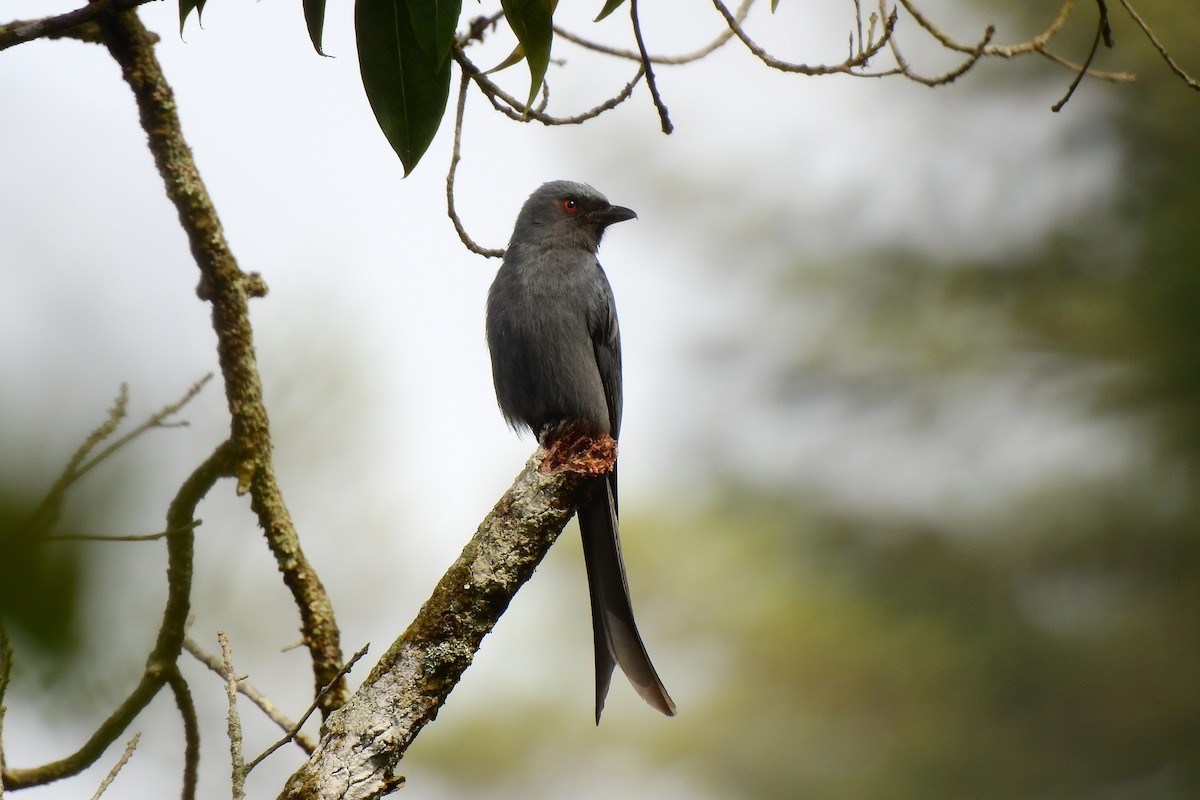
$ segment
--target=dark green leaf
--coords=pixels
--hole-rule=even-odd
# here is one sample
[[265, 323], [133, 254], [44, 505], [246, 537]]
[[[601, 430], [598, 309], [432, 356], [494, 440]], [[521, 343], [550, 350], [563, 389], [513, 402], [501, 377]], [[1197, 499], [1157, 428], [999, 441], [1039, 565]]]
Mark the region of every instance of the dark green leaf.
[[310, 39], [318, 55], [325, 55], [322, 47], [323, 27], [325, 14], [326, 0], [302, 0], [303, 11]]
[[553, 0], [502, 0], [501, 4], [508, 22], [521, 44], [531, 73], [531, 87], [526, 106], [531, 107], [542, 85], [549, 62], [553, 34], [552, 21], [554, 4]]
[[408, 7], [412, 26], [417, 39], [426, 55], [433, 61], [435, 67], [441, 67], [449, 55], [461, 9], [461, 0], [409, 0]]
[[598, 22], [608, 16], [623, 4], [626, 0], [607, 0], [603, 8], [594, 21]]
[[200, 20], [206, 0], [180, 0], [179, 12], [180, 24], [180, 34], [182, 34], [187, 18], [193, 9], [196, 11], [198, 21]]
[[438, 66], [422, 49], [413, 26], [410, 5], [420, 0], [357, 0], [355, 7], [355, 25], [361, 76], [366, 94], [379, 125], [403, 163], [406, 175], [412, 171], [431, 143], [446, 109], [450, 84], [451, 61], [447, 58]]

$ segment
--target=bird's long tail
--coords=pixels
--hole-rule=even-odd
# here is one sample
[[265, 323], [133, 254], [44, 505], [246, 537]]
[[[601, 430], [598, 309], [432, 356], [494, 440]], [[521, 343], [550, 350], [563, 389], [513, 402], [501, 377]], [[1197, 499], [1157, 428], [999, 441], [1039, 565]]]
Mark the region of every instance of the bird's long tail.
[[668, 716], [674, 716], [675, 706], [654, 669], [637, 629], [629, 596], [618, 533], [616, 499], [613, 485], [615, 473], [597, 479], [577, 513], [581, 531], [589, 589], [594, 636], [596, 677], [596, 720], [598, 725], [615, 665], [619, 665], [636, 690], [646, 702]]

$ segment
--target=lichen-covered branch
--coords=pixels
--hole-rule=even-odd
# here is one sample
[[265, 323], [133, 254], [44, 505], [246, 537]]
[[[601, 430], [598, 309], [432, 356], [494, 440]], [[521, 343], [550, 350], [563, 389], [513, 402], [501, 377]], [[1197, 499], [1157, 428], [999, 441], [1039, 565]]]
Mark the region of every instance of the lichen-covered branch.
[[320, 743], [310, 759], [291, 777], [281, 797], [290, 800], [319, 800], [380, 798], [397, 788], [402, 780], [393, 774], [408, 746], [424, 726], [433, 719], [474, 656], [484, 636], [492, 629], [521, 585], [525, 583], [573, 514], [581, 476], [570, 471], [548, 476], [539, 471], [546, 452], [539, 448], [508, 490], [489, 513], [459, 557], [446, 572], [408, 629], [397, 639], [349, 701], [326, 721]]
[[[274, 473], [271, 439], [249, 317], [249, 298], [266, 293], [260, 276], [242, 272], [228, 245], [218, 217], [182, 133], [171, 90], [154, 53], [151, 36], [133, 11], [102, 16], [100, 22], [105, 43], [135, 95], [140, 119], [169, 198], [175, 206], [201, 275], [197, 293], [212, 304], [212, 318], [231, 421], [231, 436], [237, 462], [238, 491], [251, 493], [251, 504], [301, 616], [303, 638], [312, 658], [316, 690], [330, 683], [342, 665], [340, 638], [329, 598], [317, 574], [306, 559]], [[323, 715], [340, 705], [346, 694], [344, 683], [324, 696]]]
[[69, 34], [73, 30], [94, 21], [101, 15], [114, 10], [130, 9], [151, 0], [94, 0], [87, 5], [69, 12], [53, 16], [27, 20], [17, 20], [0, 25], [0, 51], [16, 45], [41, 38], [52, 38]]

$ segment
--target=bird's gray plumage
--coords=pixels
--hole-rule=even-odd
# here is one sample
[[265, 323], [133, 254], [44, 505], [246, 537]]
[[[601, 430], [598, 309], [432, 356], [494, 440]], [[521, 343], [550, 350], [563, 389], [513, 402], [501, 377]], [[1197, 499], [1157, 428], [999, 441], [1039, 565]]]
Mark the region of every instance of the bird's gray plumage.
[[[589, 185], [556, 180], [539, 187], [521, 208], [503, 262], [490, 289], [487, 307], [487, 335], [498, 402], [506, 420], [516, 429], [529, 428], [545, 445], [564, 424], [584, 434], [618, 436], [621, 422], [622, 392], [620, 337], [612, 289], [595, 255], [607, 225], [637, 216], [629, 209], [614, 205]], [[577, 515], [581, 529], [592, 611], [596, 666], [596, 718], [598, 723], [615, 664], [619, 665], [648, 704], [671, 716], [676, 709], [656, 673], [638, 633], [629, 597], [618, 534], [616, 470], [586, 486]]]

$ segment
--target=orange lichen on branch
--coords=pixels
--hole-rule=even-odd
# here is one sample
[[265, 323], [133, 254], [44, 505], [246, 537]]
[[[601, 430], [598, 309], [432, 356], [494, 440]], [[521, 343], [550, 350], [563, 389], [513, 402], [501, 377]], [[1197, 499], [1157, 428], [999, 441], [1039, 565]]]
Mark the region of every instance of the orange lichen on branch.
[[568, 428], [556, 434], [546, 445], [546, 456], [539, 467], [541, 473], [547, 475], [555, 475], [569, 472], [587, 476], [598, 476], [610, 473], [614, 469], [617, 456], [617, 442], [607, 434], [596, 436], [581, 433], [574, 429]]

